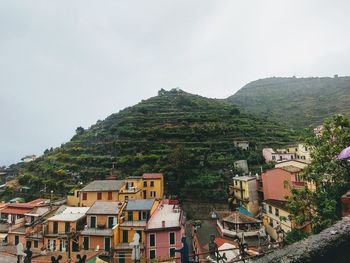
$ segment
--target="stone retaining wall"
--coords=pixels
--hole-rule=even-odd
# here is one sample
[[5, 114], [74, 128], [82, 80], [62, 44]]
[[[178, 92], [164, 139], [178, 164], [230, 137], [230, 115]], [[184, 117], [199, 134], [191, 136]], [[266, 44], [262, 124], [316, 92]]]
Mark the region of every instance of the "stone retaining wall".
[[255, 263], [261, 263], [265, 262], [274, 263], [292, 263], [300, 262], [335, 263], [350, 262], [350, 216], [344, 218], [333, 226], [316, 235], [313, 235], [306, 239], [271, 253], [259, 259], [252, 261]]

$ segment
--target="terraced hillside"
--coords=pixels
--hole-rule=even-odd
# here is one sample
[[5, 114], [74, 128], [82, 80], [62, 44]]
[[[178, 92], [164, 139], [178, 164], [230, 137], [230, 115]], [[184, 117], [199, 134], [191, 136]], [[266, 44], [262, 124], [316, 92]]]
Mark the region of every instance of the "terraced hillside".
[[[234, 160], [247, 159], [251, 166], [259, 169], [263, 162], [261, 151], [262, 145], [282, 145], [293, 142], [296, 137], [289, 129], [260, 117], [242, 112], [235, 106], [229, 103], [189, 94], [180, 90], [165, 91], [161, 90], [158, 95], [110, 116], [87, 129], [77, 128], [76, 133], [70, 141], [56, 149], [47, 150], [43, 156], [21, 168], [20, 182], [24, 185], [29, 185], [31, 194], [35, 194], [46, 185], [46, 192], [53, 188], [56, 193], [63, 193], [79, 181], [86, 182], [96, 179], [100, 179], [109, 174], [113, 163], [119, 178], [132, 175], [140, 175], [145, 172], [164, 172], [166, 180], [166, 191], [171, 194], [175, 194], [185, 198], [222, 200], [226, 198], [226, 190], [227, 182], [232, 176]], [[248, 140], [252, 149], [247, 151], [234, 147], [234, 140]]]
[[235, 94], [226, 100], [240, 106], [249, 112], [262, 114], [272, 119], [286, 123], [289, 127], [298, 128], [302, 128], [312, 125], [321, 124], [324, 119], [336, 113], [344, 114], [345, 116], [350, 117], [350, 77], [336, 77], [332, 78], [270, 78], [254, 81], [246, 85]]

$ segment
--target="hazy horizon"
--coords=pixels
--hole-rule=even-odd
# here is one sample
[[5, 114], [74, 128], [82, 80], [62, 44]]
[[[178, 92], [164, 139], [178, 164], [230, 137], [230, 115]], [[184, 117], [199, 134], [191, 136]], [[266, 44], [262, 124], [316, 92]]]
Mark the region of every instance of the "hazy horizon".
[[158, 90], [178, 87], [188, 92], [211, 98], [226, 98], [251, 81], [268, 77], [328, 77], [349, 75], [350, 61], [350, 37], [347, 33], [350, 23], [350, 18], [347, 13], [350, 3], [346, 1], [297, 1], [216, 1], [149, 1], [142, 3], [135, 1], [107, 1], [97, 3], [90, 1], [28, 2], [9, 0], [0, 2], [0, 56], [0, 95], [2, 128], [0, 132], [0, 166], [18, 162], [20, 158], [28, 154], [40, 155], [47, 148], [56, 147], [70, 139], [79, 125], [86, 128], [109, 115], [157, 94]]

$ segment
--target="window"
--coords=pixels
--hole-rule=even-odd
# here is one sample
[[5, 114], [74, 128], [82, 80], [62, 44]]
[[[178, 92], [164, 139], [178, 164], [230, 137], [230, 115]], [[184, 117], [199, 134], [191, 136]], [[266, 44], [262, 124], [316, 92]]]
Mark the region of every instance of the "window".
[[278, 216], [279, 216], [279, 209], [275, 208], [275, 215]]
[[143, 184], [144, 187], [147, 187], [147, 181], [144, 181]]
[[294, 158], [294, 156], [292, 154], [291, 157], [292, 161]]
[[123, 243], [128, 243], [128, 230], [123, 230], [122, 234], [123, 232]]
[[140, 210], [139, 215], [139, 220], [147, 220], [147, 212], [146, 211], [142, 211], [142, 213]]
[[276, 157], [274, 156], [272, 156], [272, 160], [276, 160]]
[[108, 228], [113, 228], [114, 224], [114, 217], [108, 217]]
[[133, 221], [133, 212], [132, 211], [128, 211], [128, 221]]
[[273, 221], [270, 217], [269, 222], [269, 224], [272, 228], [273, 226]]
[[112, 192], [108, 192], [108, 200], [112, 200]]
[[169, 235], [169, 244], [171, 245], [175, 245], [175, 232], [170, 232]]
[[175, 258], [175, 248], [170, 248], [169, 251], [169, 257], [173, 258], [174, 256]]
[[150, 183], [150, 187], [154, 187], [154, 181], [151, 181]]
[[39, 240], [34, 240], [34, 248], [38, 248], [38, 243], [39, 245], [38, 241]]
[[83, 193], [82, 198], [82, 200], [87, 200], [87, 193]]
[[99, 192], [97, 194], [97, 200], [101, 200], [102, 198], [102, 194], [103, 193]]
[[96, 228], [96, 217], [95, 216], [91, 216], [90, 219], [90, 227], [92, 228]]
[[149, 239], [149, 243], [150, 247], [154, 247], [156, 242], [155, 239], [155, 234], [150, 234]]
[[69, 233], [70, 231], [70, 223], [69, 222], [65, 222], [65, 233]]
[[127, 196], [125, 196], [125, 201], [128, 201], [129, 199], [129, 197]]
[[58, 222], [53, 222], [53, 232], [54, 234], [58, 234]]
[[150, 191], [150, 195], [151, 199], [152, 197], [156, 197], [156, 192], [154, 191]]
[[150, 250], [150, 256], [149, 254], [150, 259], [155, 259], [156, 257], [156, 255], [155, 250]]
[[269, 204], [269, 213], [272, 213], [272, 208]]

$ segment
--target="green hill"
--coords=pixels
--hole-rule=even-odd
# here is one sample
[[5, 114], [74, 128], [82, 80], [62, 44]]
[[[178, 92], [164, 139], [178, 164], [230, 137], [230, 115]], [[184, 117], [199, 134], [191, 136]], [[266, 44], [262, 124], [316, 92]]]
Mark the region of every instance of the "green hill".
[[341, 113], [350, 118], [350, 77], [318, 78], [296, 78], [270, 78], [254, 81], [246, 85], [235, 94], [226, 100], [239, 106], [252, 113], [259, 113], [276, 120], [285, 122], [289, 127], [298, 128], [303, 128], [310, 125], [316, 125], [322, 123], [323, 119], [337, 113]]
[[[75, 186], [78, 181], [85, 183], [95, 179], [105, 178], [111, 171], [112, 163], [115, 167], [115, 171], [120, 178], [132, 175], [140, 175], [145, 172], [161, 172], [165, 174], [167, 193], [179, 195], [184, 198], [224, 200], [226, 196], [227, 181], [232, 177], [233, 164], [234, 160], [247, 159], [252, 168], [259, 169], [264, 162], [261, 153], [262, 145], [282, 145], [293, 142], [296, 138], [294, 133], [282, 125], [268, 121], [264, 118], [242, 112], [235, 106], [230, 103], [186, 93], [180, 90], [175, 89], [170, 91], [160, 90], [158, 96], [150, 98], [110, 116], [87, 129], [77, 128], [76, 133], [71, 140], [58, 148], [45, 151], [45, 155], [30, 163], [22, 165], [19, 181], [23, 185], [31, 186], [27, 194], [36, 195], [43, 188], [47, 193], [51, 188], [57, 193], [65, 194], [67, 189]], [[234, 147], [233, 140], [248, 140], [252, 149], [247, 151]]]

